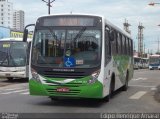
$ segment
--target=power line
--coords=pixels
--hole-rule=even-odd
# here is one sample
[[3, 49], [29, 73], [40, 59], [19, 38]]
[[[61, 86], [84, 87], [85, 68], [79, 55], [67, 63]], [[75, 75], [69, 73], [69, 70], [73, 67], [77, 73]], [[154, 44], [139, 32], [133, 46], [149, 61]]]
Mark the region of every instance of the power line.
[[158, 45], [157, 53], [160, 53], [159, 50], [159, 45], [160, 41], [158, 36], [158, 40], [155, 42], [159, 44]]

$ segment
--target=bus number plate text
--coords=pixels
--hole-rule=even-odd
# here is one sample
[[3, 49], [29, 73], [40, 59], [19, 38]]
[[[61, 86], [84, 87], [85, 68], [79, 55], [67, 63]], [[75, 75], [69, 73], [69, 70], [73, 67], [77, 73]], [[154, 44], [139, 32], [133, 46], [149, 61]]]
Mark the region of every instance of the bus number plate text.
[[64, 87], [62, 88], [57, 88], [57, 92], [69, 92], [70, 91], [69, 88]]

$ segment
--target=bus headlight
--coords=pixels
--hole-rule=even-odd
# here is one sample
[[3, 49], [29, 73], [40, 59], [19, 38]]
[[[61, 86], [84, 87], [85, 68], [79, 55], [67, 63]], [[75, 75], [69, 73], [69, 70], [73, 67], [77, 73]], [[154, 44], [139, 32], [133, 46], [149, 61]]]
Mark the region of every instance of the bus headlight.
[[90, 76], [93, 77], [89, 80], [88, 81], [89, 84], [92, 84], [96, 82], [98, 78], [100, 71], [99, 70], [95, 72]]
[[38, 81], [36, 82], [41, 82], [40, 79], [40, 78], [37, 72], [33, 69], [31, 69], [32, 79]]

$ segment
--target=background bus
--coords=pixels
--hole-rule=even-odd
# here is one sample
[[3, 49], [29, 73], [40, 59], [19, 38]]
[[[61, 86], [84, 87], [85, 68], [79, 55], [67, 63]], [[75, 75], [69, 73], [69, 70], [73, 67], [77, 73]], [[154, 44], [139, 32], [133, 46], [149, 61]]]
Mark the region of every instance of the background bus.
[[[38, 95], [49, 96], [52, 100], [63, 97], [72, 98], [96, 98], [100, 99], [103, 98], [108, 101], [113, 92], [118, 89], [127, 90], [128, 86], [128, 82], [133, 76], [133, 42], [129, 35], [107, 21], [104, 17], [96, 15], [85, 15], [83, 14], [79, 15], [70, 14], [66, 15], [54, 15], [46, 16], [38, 18], [35, 28], [33, 40], [31, 50], [31, 54], [29, 72], [29, 87], [31, 95]], [[27, 36], [27, 31], [25, 28], [25, 36]], [[27, 39], [24, 37], [24, 41]]]
[[141, 58], [136, 56], [132, 57], [134, 58], [134, 69], [138, 69], [142, 67], [141, 62]]
[[160, 55], [155, 55], [157, 54], [153, 55], [150, 55], [149, 60], [149, 68], [150, 70], [155, 69], [159, 69], [160, 71]]
[[143, 69], [148, 68], [149, 64], [149, 59], [147, 58], [145, 58], [134, 56], [134, 69]]
[[149, 58], [143, 58], [141, 59], [142, 67], [142, 68], [146, 68], [145, 69], [149, 67]]
[[[29, 54], [28, 42], [24, 42], [23, 43], [22, 38], [7, 38], [3, 39], [0, 39], [0, 77], [5, 77], [9, 79], [7, 80], [13, 80], [13, 78], [28, 78], [29, 76], [28, 71], [28, 67], [29, 61], [28, 63], [29, 56], [28, 58]], [[31, 41], [30, 39], [29, 43]]]

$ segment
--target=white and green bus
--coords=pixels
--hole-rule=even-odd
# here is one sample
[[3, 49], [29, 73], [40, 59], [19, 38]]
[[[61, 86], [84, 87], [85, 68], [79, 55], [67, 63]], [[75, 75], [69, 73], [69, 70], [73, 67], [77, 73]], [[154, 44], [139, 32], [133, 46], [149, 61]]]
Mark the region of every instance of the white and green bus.
[[[112, 24], [106, 20], [103, 16], [95, 15], [73, 14], [64, 14], [62, 15], [53, 15], [40, 17], [37, 21], [35, 27], [33, 40], [31, 48], [31, 52], [29, 72], [29, 84], [30, 94], [33, 95], [49, 96], [52, 100], [60, 98], [91, 98], [104, 99], [108, 100], [115, 90], [120, 88], [123, 90], [127, 90], [128, 86], [128, 82], [133, 76], [133, 42], [131, 38], [128, 34]], [[27, 29], [25, 29], [25, 33], [27, 37]], [[25, 36], [24, 42], [26, 38]]]

